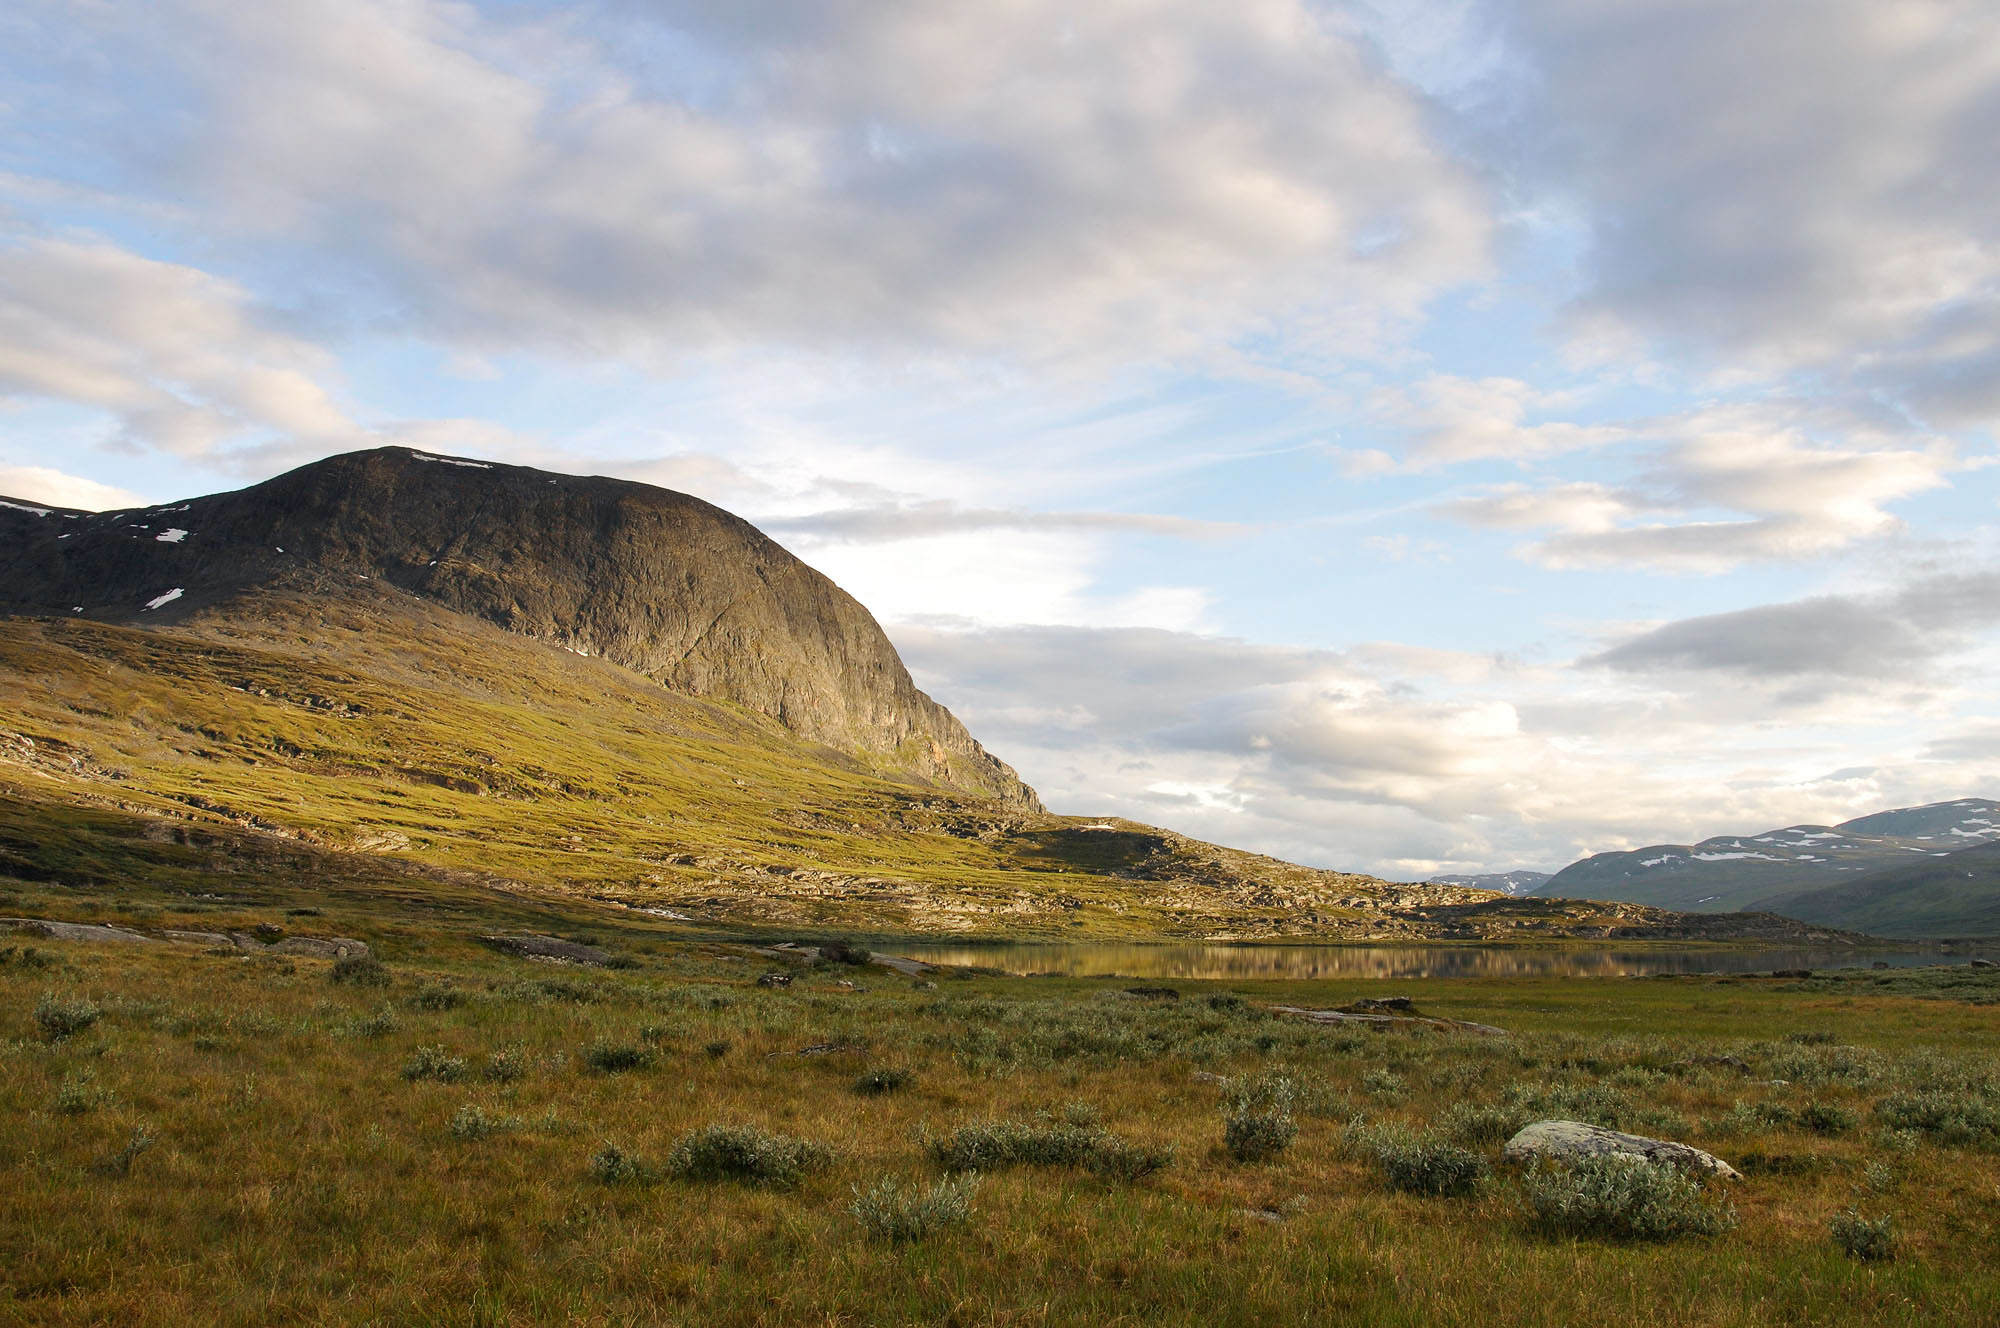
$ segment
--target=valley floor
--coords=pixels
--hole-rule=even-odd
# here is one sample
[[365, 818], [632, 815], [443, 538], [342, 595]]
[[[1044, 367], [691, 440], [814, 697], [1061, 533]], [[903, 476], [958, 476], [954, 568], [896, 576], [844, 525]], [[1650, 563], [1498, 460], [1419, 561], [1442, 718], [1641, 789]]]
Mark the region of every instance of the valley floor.
[[[737, 1324], [1960, 1324], [2000, 1322], [2000, 975], [1963, 966], [1822, 978], [1465, 979], [1193, 982], [1135, 996], [1129, 980], [900, 973], [871, 964], [793, 965], [752, 948], [578, 906], [451, 897], [151, 896], [0, 883], [0, 915], [367, 940], [376, 962], [0, 935], [0, 1323]], [[1552, 1116], [1689, 1141], [1732, 1162], [1745, 1178], [1673, 1201], [1716, 1233], [1651, 1241], [1562, 1227], [1546, 1207], [1548, 1178], [1501, 1165], [1500, 1144], [1521, 1124]], [[1272, 1011], [1407, 995], [1421, 1012], [1505, 1029], [1500, 1037], [1425, 1025], [1323, 1026]], [[520, 958], [477, 941], [485, 930], [554, 933], [610, 952], [610, 969]]]

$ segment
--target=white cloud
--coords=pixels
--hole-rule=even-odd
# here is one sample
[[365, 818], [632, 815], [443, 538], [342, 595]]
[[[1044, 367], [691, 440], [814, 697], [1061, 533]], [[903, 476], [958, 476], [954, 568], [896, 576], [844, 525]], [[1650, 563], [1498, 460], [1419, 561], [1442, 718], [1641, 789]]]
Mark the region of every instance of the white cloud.
[[330, 357], [302, 340], [262, 324], [242, 289], [191, 267], [149, 260], [99, 240], [18, 238], [0, 244], [0, 393], [49, 398], [103, 410], [117, 419], [121, 440], [194, 458], [246, 437], [277, 438], [292, 455], [316, 447], [358, 445], [368, 440], [333, 401], [319, 380], [332, 371]]
[[[415, 326], [473, 349], [512, 345], [673, 361], [702, 346], [767, 339], [817, 346], [995, 350], [1044, 364], [1201, 352], [1243, 335], [1367, 351], [1380, 333], [1406, 325], [1434, 293], [1484, 271], [1488, 217], [1477, 186], [1432, 143], [1421, 99], [1378, 67], [1343, 21], [1300, 0], [1252, 0], [1224, 11], [1194, 0], [1077, 6], [1046, 0], [926, 5], [775, 3], [720, 7], [693, 1], [487, 9], [435, 0], [296, 0], [280, 6], [166, 0], [146, 7], [46, 8], [49, 26], [86, 26], [106, 69], [134, 63], [171, 83], [185, 114], [124, 116], [124, 138], [94, 145], [241, 231], [306, 246]], [[116, 102], [126, 89], [106, 79], [82, 94]]]
[[9, 465], [0, 465], [0, 494], [56, 507], [93, 511], [112, 510], [144, 506], [146, 501], [138, 494], [89, 479], [73, 476], [48, 467]]
[[1583, 424], [1557, 419], [1529, 423], [1528, 415], [1572, 404], [1572, 393], [1547, 391], [1520, 379], [1494, 377], [1474, 380], [1446, 374], [1432, 374], [1414, 384], [1378, 390], [1371, 411], [1383, 426], [1405, 439], [1406, 465], [1419, 468], [1490, 458], [1526, 460], [1603, 446], [1629, 436], [1619, 425]]
[[1553, 532], [1522, 550], [1531, 559], [1556, 568], [1625, 565], [1713, 573], [1753, 561], [1809, 558], [1903, 529], [1888, 505], [1947, 483], [1947, 475], [1962, 467], [1952, 446], [1938, 439], [1921, 445], [1861, 447], [1823, 444], [1787, 406], [1765, 405], [1705, 408], [1679, 418], [1651, 422], [1643, 432], [1664, 440], [1647, 468], [1625, 487], [1578, 481], [1535, 488], [1516, 484], [1443, 504], [1440, 510], [1467, 523], [1485, 527]]

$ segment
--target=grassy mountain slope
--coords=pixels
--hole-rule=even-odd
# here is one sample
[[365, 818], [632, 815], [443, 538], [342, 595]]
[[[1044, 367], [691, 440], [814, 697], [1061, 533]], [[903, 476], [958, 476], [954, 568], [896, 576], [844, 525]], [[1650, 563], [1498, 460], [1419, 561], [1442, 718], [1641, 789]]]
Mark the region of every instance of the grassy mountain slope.
[[301, 592], [259, 591], [161, 630], [50, 618], [0, 618], [0, 771], [14, 824], [0, 848], [0, 873], [28, 880], [93, 882], [146, 871], [146, 854], [190, 845], [216, 861], [179, 868], [269, 878], [386, 879], [609, 901], [732, 924], [1051, 937], [1321, 935], [1335, 937], [1769, 936], [1795, 940], [1805, 929], [1773, 919], [1683, 919], [1634, 906], [1509, 899], [1457, 887], [1400, 885], [1288, 864], [1124, 822], [1109, 827], [914, 784], [856, 754], [810, 743], [754, 710], [680, 695], [613, 664], [510, 633], [381, 584], [352, 582]]
[[2000, 935], [2000, 844], [1982, 844], [1940, 857], [1926, 857], [1900, 867], [1821, 889], [1775, 896], [1760, 902], [1757, 907], [1890, 937], [1967, 937]]

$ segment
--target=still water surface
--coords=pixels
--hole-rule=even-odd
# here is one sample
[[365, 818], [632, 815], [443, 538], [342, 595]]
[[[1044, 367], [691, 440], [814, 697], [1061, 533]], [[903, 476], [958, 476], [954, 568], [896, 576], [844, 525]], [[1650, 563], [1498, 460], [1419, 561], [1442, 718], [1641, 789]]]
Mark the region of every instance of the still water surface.
[[1824, 970], [1882, 962], [1897, 967], [1967, 962], [1967, 953], [1940, 954], [1934, 951], [1858, 951], [1851, 949], [1762, 949], [1646, 952], [1610, 949], [1535, 950], [1502, 947], [1266, 945], [1083, 943], [1011, 943], [984, 945], [913, 943], [878, 947], [883, 951], [940, 964], [982, 966], [1019, 974], [1054, 973], [1069, 976], [1127, 976], [1137, 978], [1216, 979], [1414, 978], [1544, 976], [1605, 977], [1718, 971], [1736, 973], [1792, 969]]

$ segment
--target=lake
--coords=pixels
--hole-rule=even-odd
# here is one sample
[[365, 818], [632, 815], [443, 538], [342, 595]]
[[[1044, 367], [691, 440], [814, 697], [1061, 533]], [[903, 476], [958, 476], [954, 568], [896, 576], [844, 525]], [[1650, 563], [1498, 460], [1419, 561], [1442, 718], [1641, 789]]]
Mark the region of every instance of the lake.
[[1709, 972], [1745, 973], [1783, 969], [1866, 968], [1877, 961], [1896, 967], [1965, 962], [1972, 952], [1962, 946], [1945, 955], [1934, 951], [1859, 951], [1851, 949], [1767, 949], [1652, 951], [1611, 949], [1533, 949], [1468, 946], [1375, 946], [1086, 943], [1021, 943], [965, 944], [916, 942], [879, 945], [880, 951], [940, 964], [990, 967], [1017, 974], [1053, 973], [1068, 976], [1116, 976], [1156, 979], [1320, 979], [1554, 976], [1602, 977]]

